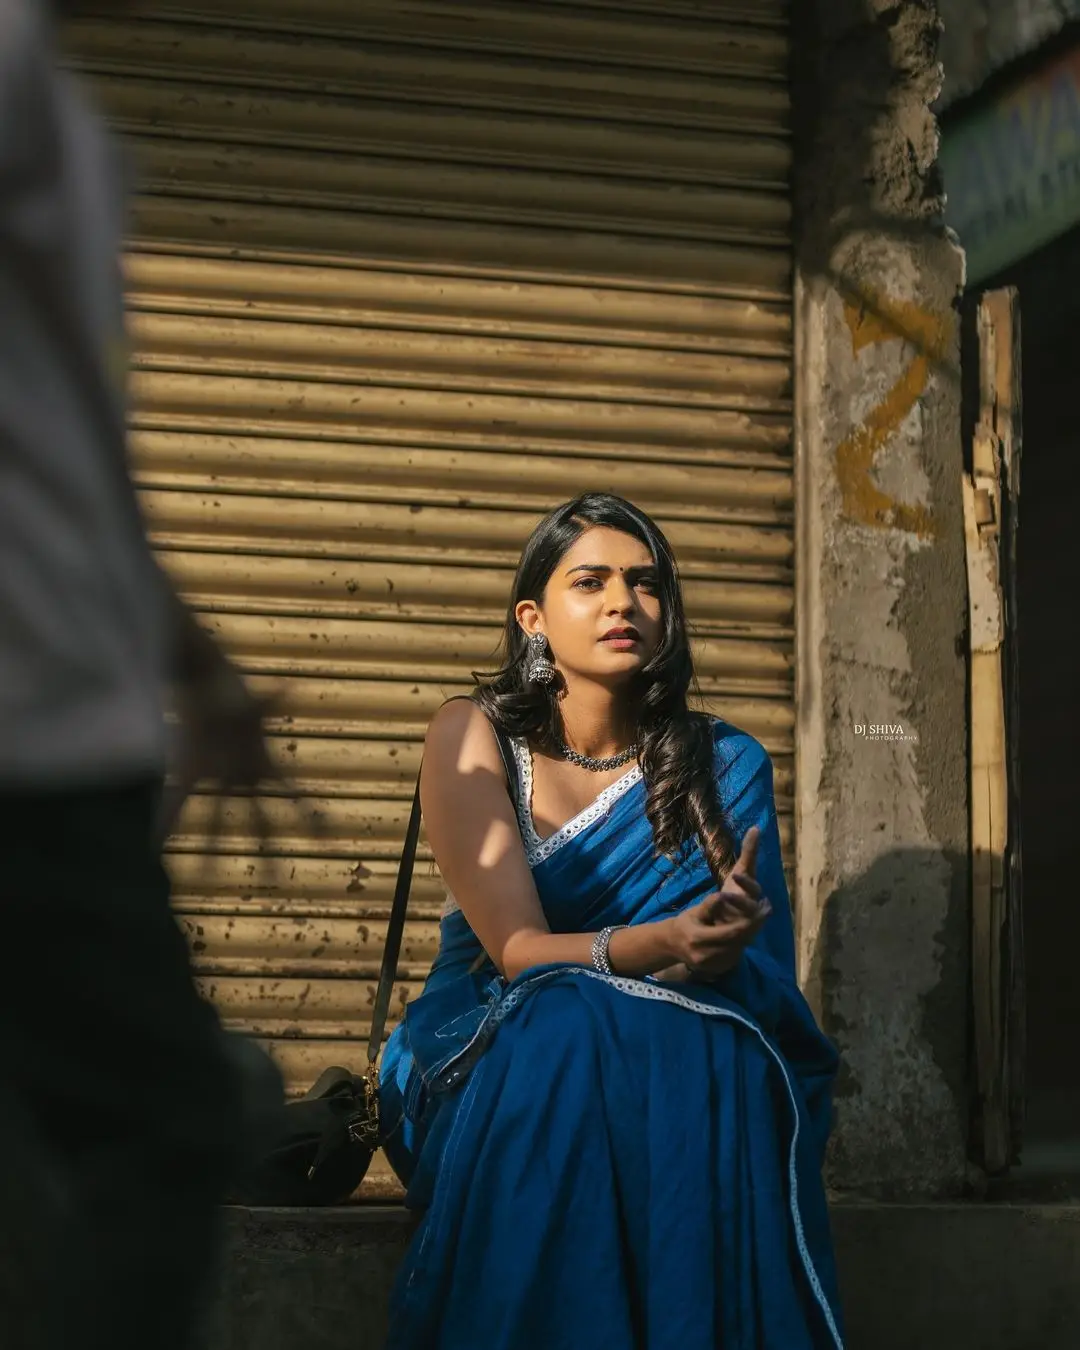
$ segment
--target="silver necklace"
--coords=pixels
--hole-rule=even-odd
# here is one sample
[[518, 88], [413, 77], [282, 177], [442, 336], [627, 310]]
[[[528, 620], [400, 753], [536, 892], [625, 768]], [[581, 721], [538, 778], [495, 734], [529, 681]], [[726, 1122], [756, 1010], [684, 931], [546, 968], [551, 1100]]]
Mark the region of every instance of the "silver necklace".
[[637, 756], [637, 745], [632, 745], [622, 752], [613, 756], [602, 758], [593, 758], [579, 753], [560, 741], [559, 746], [560, 751], [565, 759], [581, 767], [594, 772], [604, 772], [624, 766]]

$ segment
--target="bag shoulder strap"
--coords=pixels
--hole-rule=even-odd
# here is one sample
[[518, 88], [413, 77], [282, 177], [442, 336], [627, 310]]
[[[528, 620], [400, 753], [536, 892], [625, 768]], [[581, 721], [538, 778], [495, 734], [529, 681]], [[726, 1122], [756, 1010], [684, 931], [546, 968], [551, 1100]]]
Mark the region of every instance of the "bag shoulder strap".
[[[369, 1064], [374, 1065], [380, 1051], [399, 959], [421, 823], [420, 778], [418, 774], [398, 871], [376, 997], [373, 1009], [368, 1051]], [[517, 766], [510, 739], [502, 729], [491, 722], [507, 777], [507, 790], [516, 811], [519, 793]], [[469, 700], [475, 702], [473, 695], [459, 695], [447, 701]]]

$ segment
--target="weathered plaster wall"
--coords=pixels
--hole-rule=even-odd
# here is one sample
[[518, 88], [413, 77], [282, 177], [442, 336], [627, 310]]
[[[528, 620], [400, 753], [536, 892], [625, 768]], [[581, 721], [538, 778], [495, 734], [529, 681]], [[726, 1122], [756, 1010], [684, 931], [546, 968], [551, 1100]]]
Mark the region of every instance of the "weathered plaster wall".
[[[967, 1121], [967, 815], [965, 621], [958, 333], [955, 308], [962, 285], [962, 256], [940, 226], [942, 203], [935, 168], [937, 133], [929, 108], [939, 89], [937, 14], [930, 0], [818, 0], [797, 40], [797, 179], [799, 298], [799, 892], [800, 956], [807, 990], [844, 1055], [828, 1178], [837, 1189], [880, 1194], [949, 1194], [964, 1185]], [[880, 741], [856, 731], [873, 723], [903, 729]]]
[[939, 0], [938, 5], [944, 27], [940, 50], [944, 71], [944, 82], [938, 106], [942, 109], [979, 88], [993, 72], [1037, 47], [1069, 21], [1080, 17], [1080, 0]]

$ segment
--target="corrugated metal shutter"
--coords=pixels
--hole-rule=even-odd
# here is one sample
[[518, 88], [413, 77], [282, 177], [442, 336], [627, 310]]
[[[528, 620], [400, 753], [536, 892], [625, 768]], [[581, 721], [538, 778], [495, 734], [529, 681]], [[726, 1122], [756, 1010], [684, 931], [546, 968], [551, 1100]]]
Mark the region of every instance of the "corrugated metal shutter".
[[[285, 802], [269, 801], [281, 855], [273, 875], [262, 873], [243, 804], [228, 803], [216, 867], [208, 872], [206, 830], [214, 801], [194, 799], [171, 846], [177, 903], [206, 988], [231, 1023], [267, 1039], [297, 1090], [329, 1062], [360, 1063], [401, 837], [426, 719], [492, 655], [518, 547], [541, 512], [586, 487], [615, 488], [657, 514], [683, 559], [706, 702], [762, 737], [775, 759], [785, 839], [790, 844], [793, 736], [791, 297], [787, 39], [780, 0], [378, 3], [369, 0], [195, 0], [154, 6], [137, 20], [86, 19], [75, 27], [72, 48], [134, 152], [140, 183], [127, 262], [134, 357], [134, 458], [154, 539], [183, 592], [261, 686], [288, 688], [275, 748], [325, 823], [317, 838]], [[441, 888], [421, 864], [395, 1008], [416, 990], [435, 952]]]

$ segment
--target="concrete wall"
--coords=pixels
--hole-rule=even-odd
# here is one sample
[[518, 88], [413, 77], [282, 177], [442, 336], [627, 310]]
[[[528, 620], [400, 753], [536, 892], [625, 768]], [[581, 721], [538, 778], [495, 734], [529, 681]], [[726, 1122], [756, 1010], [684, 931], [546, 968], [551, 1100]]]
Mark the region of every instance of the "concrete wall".
[[[808, 993], [844, 1055], [828, 1181], [837, 1190], [880, 1195], [946, 1195], [961, 1192], [966, 1175], [968, 922], [965, 625], [958, 330], [955, 308], [962, 285], [962, 256], [942, 229], [936, 127], [929, 109], [940, 87], [935, 6], [915, 0], [821, 0], [803, 8], [796, 77], [798, 261], [799, 738], [798, 900], [802, 973]], [[903, 728], [890, 739], [873, 741], [855, 729], [874, 723]]]
[[944, 27], [940, 50], [944, 68], [944, 83], [938, 106], [942, 109], [979, 88], [993, 72], [1037, 47], [1069, 21], [1080, 17], [1080, 0], [937, 0]]

